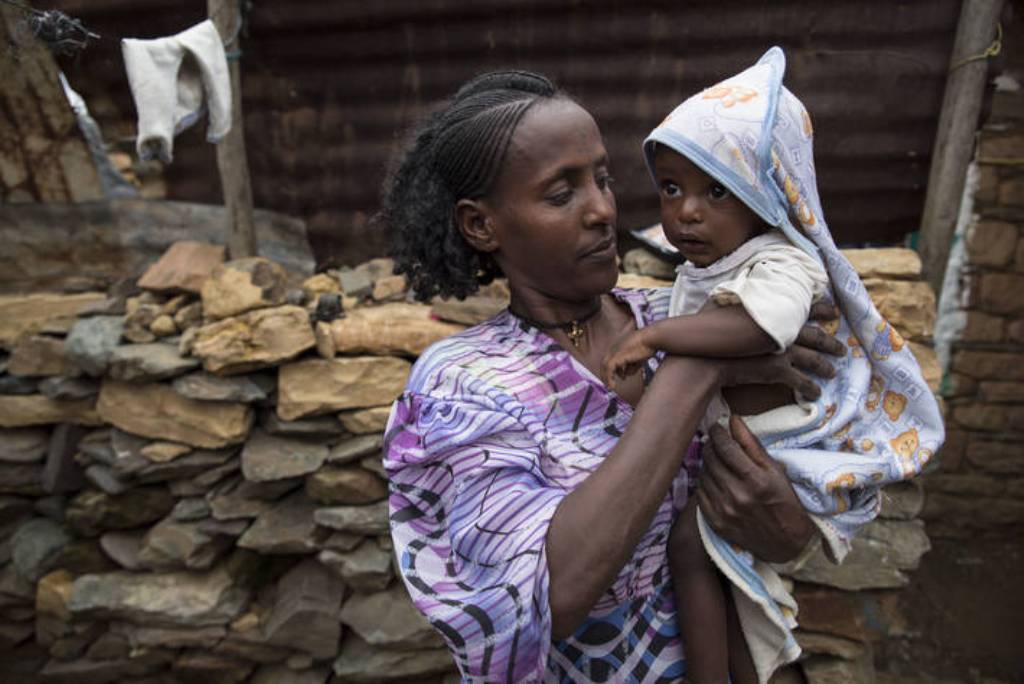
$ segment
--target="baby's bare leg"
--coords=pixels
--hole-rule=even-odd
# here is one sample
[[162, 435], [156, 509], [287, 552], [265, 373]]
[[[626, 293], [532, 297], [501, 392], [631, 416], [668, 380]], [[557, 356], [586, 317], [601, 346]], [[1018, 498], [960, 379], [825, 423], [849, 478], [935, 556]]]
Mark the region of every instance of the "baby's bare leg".
[[687, 666], [686, 680], [691, 684], [724, 684], [729, 679], [729, 641], [727, 629], [727, 603], [719, 572], [705, 552], [697, 527], [695, 506], [687, 506], [673, 527], [668, 553]]
[[731, 684], [758, 684], [757, 673], [744, 635], [742, 631], [732, 592], [723, 577], [723, 584], [727, 613], [728, 651], [729, 669], [731, 677]]

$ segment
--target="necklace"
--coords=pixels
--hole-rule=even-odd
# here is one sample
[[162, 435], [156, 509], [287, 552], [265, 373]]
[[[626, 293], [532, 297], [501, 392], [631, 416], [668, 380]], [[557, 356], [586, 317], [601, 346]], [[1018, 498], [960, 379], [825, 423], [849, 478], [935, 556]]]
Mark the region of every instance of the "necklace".
[[573, 346], [578, 348], [585, 332], [584, 325], [596, 315], [601, 310], [601, 301], [600, 297], [591, 311], [578, 318], [562, 322], [553, 322], [545, 323], [514, 312], [509, 308], [509, 312], [524, 322], [540, 330], [547, 330], [558, 329], [565, 332]]

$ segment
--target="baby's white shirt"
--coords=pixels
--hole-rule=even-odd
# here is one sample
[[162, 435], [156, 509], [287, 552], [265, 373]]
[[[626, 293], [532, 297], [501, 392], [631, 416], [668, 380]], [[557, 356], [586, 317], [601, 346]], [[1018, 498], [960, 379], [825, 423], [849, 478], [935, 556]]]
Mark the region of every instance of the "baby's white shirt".
[[774, 229], [749, 240], [734, 251], [706, 267], [699, 267], [689, 262], [678, 267], [669, 307], [669, 316], [692, 314], [707, 306], [742, 305], [755, 322], [776, 342], [779, 353], [794, 342], [801, 328], [807, 320], [812, 303], [828, 289], [828, 276], [819, 261], [791, 243], [779, 230]]

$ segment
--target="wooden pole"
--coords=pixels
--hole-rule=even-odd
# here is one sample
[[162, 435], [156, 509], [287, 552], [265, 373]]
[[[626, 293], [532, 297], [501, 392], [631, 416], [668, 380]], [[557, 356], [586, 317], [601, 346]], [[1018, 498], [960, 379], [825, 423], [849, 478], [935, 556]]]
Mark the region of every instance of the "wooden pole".
[[[244, 139], [239, 60], [229, 60], [232, 100], [232, 123], [230, 131], [217, 146], [217, 160], [224, 201], [228, 215], [227, 238], [227, 250], [230, 258], [234, 259], [257, 256], [257, 243], [253, 218], [253, 198]], [[239, 39], [236, 32], [241, 22], [239, 0], [207, 0], [208, 14], [224, 41], [234, 40], [226, 48], [238, 49]]]
[[924, 275], [936, 292], [940, 292], [957, 220], [966, 172], [974, 153], [975, 138], [986, 80], [988, 57], [973, 58], [984, 54], [995, 38], [1003, 0], [963, 0], [933, 151], [930, 172], [920, 230], [920, 246]]

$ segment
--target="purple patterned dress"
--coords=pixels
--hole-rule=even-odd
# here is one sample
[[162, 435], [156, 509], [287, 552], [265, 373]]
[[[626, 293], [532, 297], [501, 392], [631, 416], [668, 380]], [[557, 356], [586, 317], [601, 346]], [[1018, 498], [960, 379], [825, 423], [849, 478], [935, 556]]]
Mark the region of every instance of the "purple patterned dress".
[[[579, 630], [567, 640], [552, 642], [545, 546], [547, 527], [560, 501], [600, 465], [628, 424], [633, 410], [548, 336], [505, 311], [489, 321], [433, 345], [416, 362], [404, 394], [395, 402], [386, 433], [385, 464], [390, 477], [391, 528], [403, 578], [416, 605], [445, 639], [466, 681], [493, 682], [577, 681], [656, 682], [678, 681], [685, 669], [666, 557], [666, 542], [674, 512], [683, 505], [700, 462], [696, 443], [689, 445], [685, 466], [629, 561]], [[613, 294], [632, 310], [639, 328], [666, 316], [669, 290], [614, 290]], [[644, 371], [647, 380], [655, 370], [655, 359]]]

